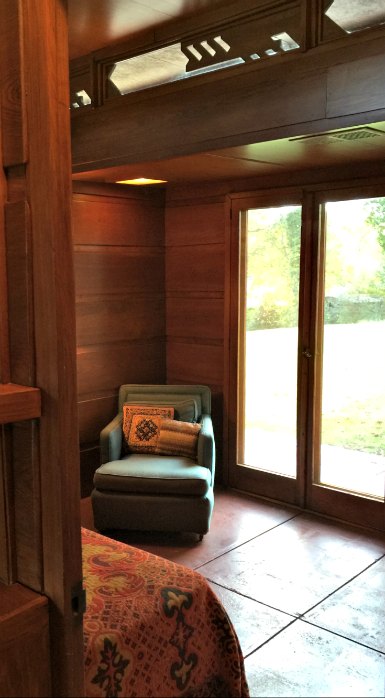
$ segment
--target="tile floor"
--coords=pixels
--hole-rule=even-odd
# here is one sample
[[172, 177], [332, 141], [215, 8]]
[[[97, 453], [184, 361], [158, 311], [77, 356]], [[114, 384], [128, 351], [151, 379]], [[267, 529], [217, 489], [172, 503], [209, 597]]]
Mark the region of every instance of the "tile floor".
[[[251, 696], [312, 698], [318, 696], [329, 697], [385, 698], [385, 535], [367, 532], [287, 507], [229, 491], [217, 491], [211, 531], [200, 544], [192, 534], [148, 534], [132, 532], [109, 532], [113, 537], [195, 569], [206, 577], [226, 609], [237, 632], [245, 659], [246, 672]], [[82, 524], [92, 529], [93, 525], [89, 498], [82, 501]]]

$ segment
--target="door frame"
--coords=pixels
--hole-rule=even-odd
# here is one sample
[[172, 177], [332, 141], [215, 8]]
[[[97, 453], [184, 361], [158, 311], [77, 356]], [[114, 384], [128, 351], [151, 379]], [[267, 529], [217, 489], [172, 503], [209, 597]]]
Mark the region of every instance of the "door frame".
[[[225, 311], [227, 315], [225, 325], [228, 332], [228, 357], [225, 363], [226, 381], [225, 409], [226, 429], [228, 444], [227, 483], [230, 487], [344, 521], [377, 530], [385, 530], [385, 503], [380, 502], [313, 483], [314, 465], [314, 446], [319, 425], [313, 397], [320, 379], [318, 342], [320, 310], [318, 306], [322, 281], [320, 277], [323, 262], [322, 239], [323, 211], [321, 203], [353, 198], [370, 198], [385, 195], [385, 178], [344, 183], [331, 181], [307, 185], [304, 172], [304, 185], [294, 187], [280, 187], [263, 191], [237, 193], [229, 196], [229, 225], [227, 239], [228, 247], [226, 277], [229, 281], [229, 290]], [[258, 207], [296, 204], [302, 204], [302, 222], [300, 272], [301, 278], [299, 299], [298, 386], [297, 420], [297, 480], [279, 475], [274, 476], [236, 463], [237, 443], [237, 425], [239, 416], [238, 383], [240, 369], [238, 360], [239, 350], [239, 334], [238, 326], [240, 295], [240, 257], [241, 251], [239, 217], [240, 211]], [[360, 504], [357, 516], [357, 499]], [[304, 354], [310, 352], [310, 360]], [[298, 467], [303, 462], [308, 466]]]

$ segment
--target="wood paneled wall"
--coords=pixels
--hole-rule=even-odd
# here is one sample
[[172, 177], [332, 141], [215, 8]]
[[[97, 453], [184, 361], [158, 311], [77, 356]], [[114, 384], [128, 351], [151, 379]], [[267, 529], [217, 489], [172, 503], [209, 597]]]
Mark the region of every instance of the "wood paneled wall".
[[166, 208], [166, 280], [165, 293], [166, 297], [167, 369], [167, 383], [201, 383], [209, 386], [212, 390], [213, 416], [217, 450], [217, 482], [222, 480], [224, 348], [225, 260], [226, 201], [224, 197], [210, 197], [204, 200], [170, 201]]
[[88, 495], [92, 486], [93, 472], [99, 464], [99, 432], [117, 412], [118, 387], [124, 383], [163, 383], [166, 379], [165, 344], [164, 249], [164, 199], [162, 191], [127, 188], [117, 185], [87, 185], [80, 182], [75, 185], [73, 200], [73, 217], [77, 334], [78, 401], [81, 457], [82, 496]]

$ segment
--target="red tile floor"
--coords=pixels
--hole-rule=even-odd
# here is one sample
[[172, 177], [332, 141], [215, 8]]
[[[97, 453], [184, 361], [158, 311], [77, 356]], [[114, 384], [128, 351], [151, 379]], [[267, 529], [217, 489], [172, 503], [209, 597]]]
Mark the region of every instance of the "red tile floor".
[[[197, 570], [206, 577], [226, 609], [237, 632], [245, 659], [245, 665], [251, 696], [311, 698], [316, 696], [331, 697], [383, 698], [385, 694], [385, 536], [338, 523], [287, 507], [230, 491], [217, 491], [211, 530], [200, 543], [193, 534], [147, 534], [136, 532], [108, 532], [111, 536]], [[82, 504], [82, 525], [93, 528], [90, 499], [83, 499]]]

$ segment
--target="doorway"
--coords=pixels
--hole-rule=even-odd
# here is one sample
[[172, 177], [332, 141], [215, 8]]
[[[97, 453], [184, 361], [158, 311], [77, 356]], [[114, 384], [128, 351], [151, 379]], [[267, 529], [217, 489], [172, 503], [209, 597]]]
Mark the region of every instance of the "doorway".
[[310, 192], [301, 190], [260, 197], [238, 197], [233, 200], [231, 287], [236, 290], [231, 303], [231, 326], [238, 329], [230, 344], [230, 404], [236, 405], [237, 413], [229, 420], [229, 477], [231, 486], [349, 521], [382, 530], [384, 526], [385, 452], [385, 431], [382, 417], [385, 411], [385, 375], [382, 358], [385, 354], [385, 196], [364, 196], [359, 192]]

